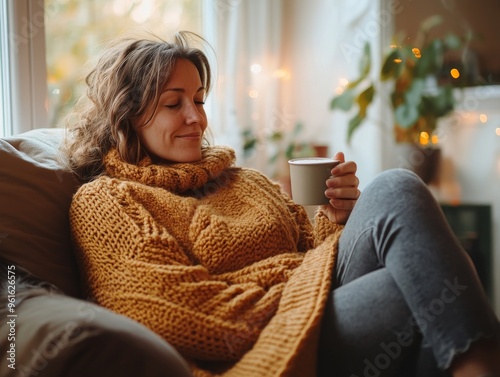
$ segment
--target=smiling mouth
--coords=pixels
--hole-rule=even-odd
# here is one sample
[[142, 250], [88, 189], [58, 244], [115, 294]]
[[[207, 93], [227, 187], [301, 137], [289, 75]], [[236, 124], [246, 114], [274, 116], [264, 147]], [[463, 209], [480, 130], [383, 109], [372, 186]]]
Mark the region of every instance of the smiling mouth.
[[201, 138], [201, 134], [199, 133], [192, 133], [188, 134], [178, 135], [177, 138], [179, 138], [191, 140], [197, 140]]

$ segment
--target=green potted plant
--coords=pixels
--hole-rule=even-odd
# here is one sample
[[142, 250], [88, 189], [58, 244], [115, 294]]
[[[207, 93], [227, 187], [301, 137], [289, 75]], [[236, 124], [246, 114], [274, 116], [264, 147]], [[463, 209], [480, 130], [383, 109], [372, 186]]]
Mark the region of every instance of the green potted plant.
[[461, 48], [463, 41], [457, 36], [451, 33], [441, 38], [430, 36], [430, 30], [441, 22], [441, 17], [433, 16], [422, 23], [415, 41], [411, 44], [396, 40], [391, 46], [390, 50], [384, 57], [381, 70], [377, 77], [372, 79], [370, 75], [372, 60], [369, 42], [365, 44], [360, 63], [360, 74], [358, 78], [350, 82], [342, 93], [331, 99], [330, 108], [349, 111], [357, 105], [357, 111], [348, 124], [347, 141], [350, 142], [353, 134], [361, 125], [367, 115], [367, 109], [372, 102], [376, 93], [381, 91], [382, 85], [388, 85], [390, 93], [389, 100], [393, 111], [395, 138], [397, 142], [408, 142], [423, 145], [430, 145], [437, 142], [435, 132], [438, 118], [442, 117], [450, 113], [456, 105], [452, 89], [455, 85], [453, 75], [459, 74], [459, 69], [447, 71], [446, 62], [447, 54], [451, 51], [457, 51]]

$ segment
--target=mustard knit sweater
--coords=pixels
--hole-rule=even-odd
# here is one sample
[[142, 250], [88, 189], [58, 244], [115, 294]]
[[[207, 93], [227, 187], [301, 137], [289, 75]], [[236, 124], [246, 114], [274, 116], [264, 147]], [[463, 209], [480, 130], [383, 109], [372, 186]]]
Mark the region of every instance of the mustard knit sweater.
[[314, 376], [319, 325], [329, 291], [337, 244], [342, 227], [331, 223], [324, 215], [317, 213], [314, 229], [303, 208], [293, 203], [279, 187], [257, 171], [234, 167], [234, 152], [229, 148], [212, 147], [204, 149], [202, 160], [194, 163], [154, 164], [148, 157], [136, 166], [123, 162], [114, 149], [105, 157], [106, 175], [80, 187], [74, 198], [70, 214], [72, 233], [80, 263], [84, 286], [90, 297], [102, 306], [141, 322], [173, 345], [188, 361], [195, 376], [235, 376], [239, 377], [288, 376]]

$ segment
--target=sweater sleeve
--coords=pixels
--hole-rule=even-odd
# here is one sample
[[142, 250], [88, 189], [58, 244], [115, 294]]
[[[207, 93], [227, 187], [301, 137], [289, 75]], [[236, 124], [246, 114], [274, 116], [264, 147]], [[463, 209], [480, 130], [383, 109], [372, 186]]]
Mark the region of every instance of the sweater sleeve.
[[[254, 344], [261, 331], [276, 312], [284, 285], [289, 276], [302, 260], [301, 254], [294, 253], [275, 256], [261, 262], [254, 274], [243, 271], [241, 276], [225, 277], [211, 274], [203, 266], [193, 263], [188, 252], [165, 228], [155, 222], [149, 213], [140, 204], [114, 192], [99, 179], [82, 187], [75, 196], [70, 210], [71, 228], [80, 264], [84, 287], [91, 299], [111, 310], [129, 317], [145, 325], [165, 339], [186, 357], [201, 360], [237, 360]], [[266, 278], [265, 274], [273, 276], [273, 280]], [[259, 283], [258, 273], [264, 283]], [[244, 277], [251, 275], [251, 279]]]

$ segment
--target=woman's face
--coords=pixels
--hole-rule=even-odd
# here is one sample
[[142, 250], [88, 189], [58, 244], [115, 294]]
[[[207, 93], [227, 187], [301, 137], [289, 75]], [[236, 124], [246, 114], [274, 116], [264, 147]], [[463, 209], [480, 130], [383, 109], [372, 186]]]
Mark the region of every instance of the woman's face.
[[[163, 89], [157, 108], [148, 123], [137, 128], [138, 135], [142, 144], [149, 152], [162, 159], [174, 162], [193, 162], [201, 159], [201, 146], [204, 132], [207, 126], [206, 114], [203, 107], [206, 93], [195, 65], [187, 59], [178, 59], [170, 77]], [[145, 120], [149, 119], [150, 114], [146, 114]]]

